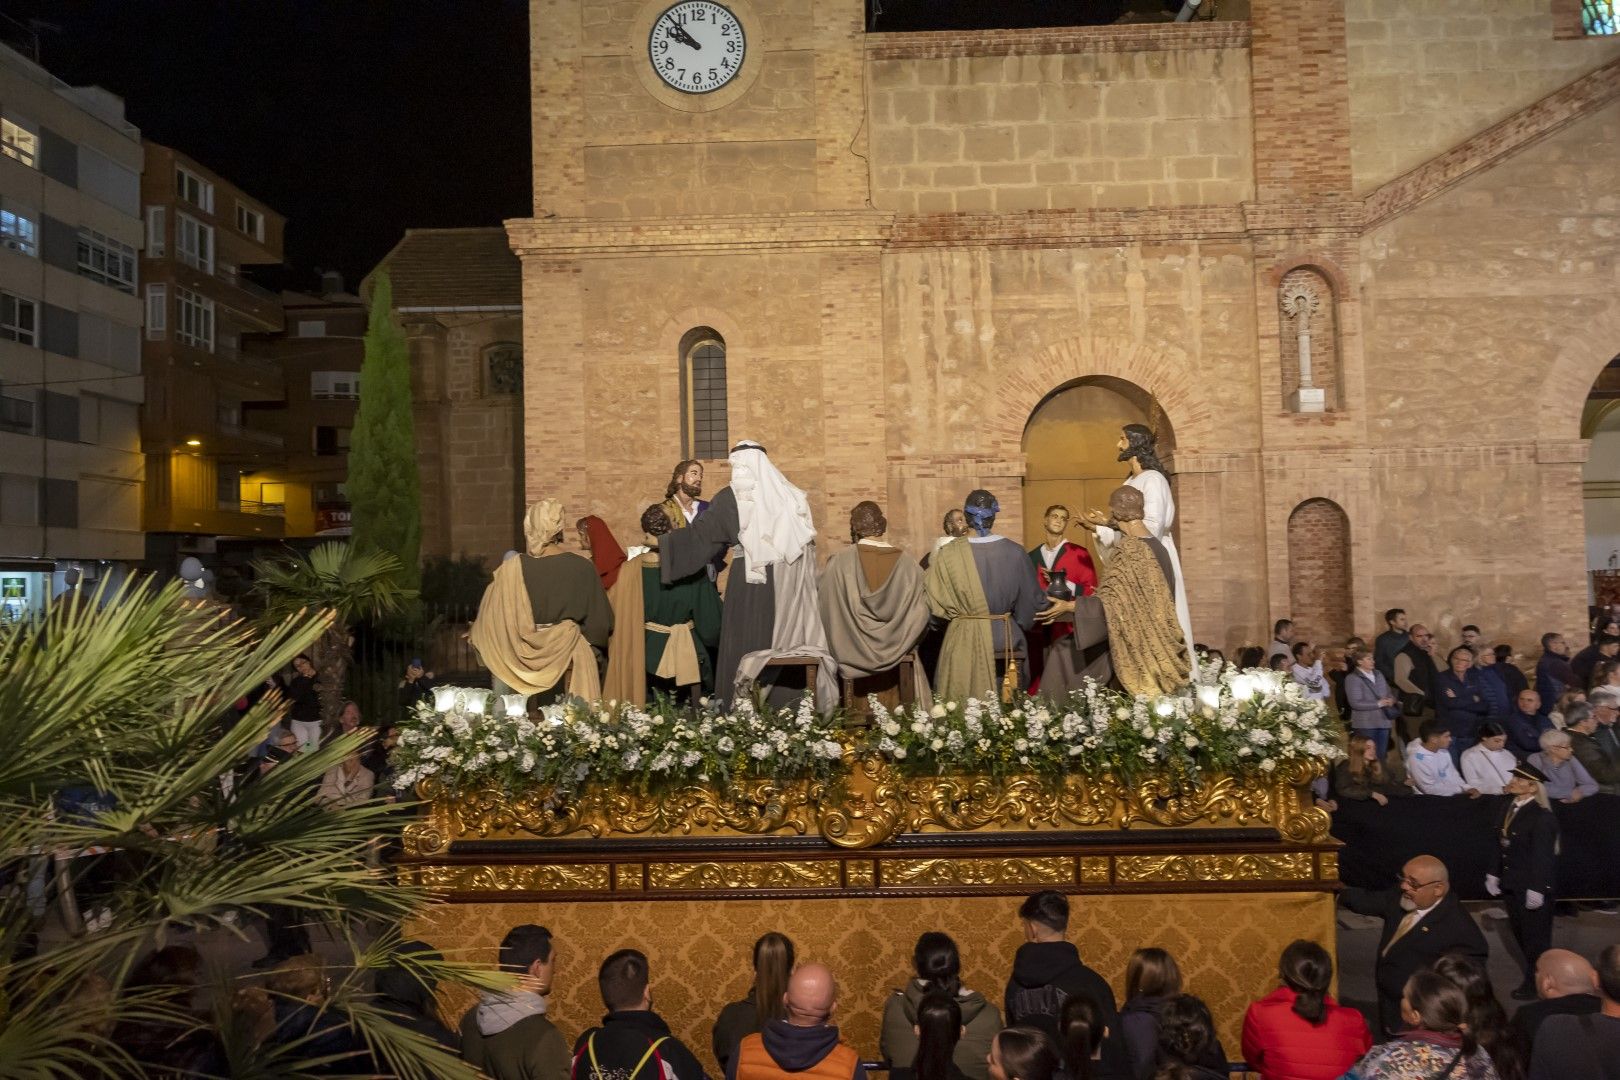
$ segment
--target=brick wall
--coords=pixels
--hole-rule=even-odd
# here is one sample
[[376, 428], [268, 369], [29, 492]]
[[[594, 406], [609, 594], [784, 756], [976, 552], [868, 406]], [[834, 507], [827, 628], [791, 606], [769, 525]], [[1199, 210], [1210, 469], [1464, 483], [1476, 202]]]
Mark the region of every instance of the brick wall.
[[1289, 593], [1297, 640], [1339, 646], [1353, 632], [1349, 521], [1343, 509], [1328, 499], [1311, 499], [1297, 506], [1289, 516], [1287, 528]]
[[1350, 185], [1348, 79], [1346, 70], [1344, 0], [1296, 0], [1285, 2], [1256, 3], [1251, 14], [1256, 195], [1260, 201], [1289, 201], [1347, 193]]
[[928, 212], [1234, 204], [1252, 197], [1247, 56], [1241, 48], [1165, 49], [1155, 40], [1133, 50], [875, 59], [868, 66], [874, 204], [885, 209]]
[[1599, 38], [1560, 39], [1560, 26], [1567, 33], [1569, 19], [1555, 19], [1555, 0], [1344, 0], [1351, 96], [1351, 153], [1356, 191], [1362, 193], [1416, 166], [1620, 54], [1620, 40]]

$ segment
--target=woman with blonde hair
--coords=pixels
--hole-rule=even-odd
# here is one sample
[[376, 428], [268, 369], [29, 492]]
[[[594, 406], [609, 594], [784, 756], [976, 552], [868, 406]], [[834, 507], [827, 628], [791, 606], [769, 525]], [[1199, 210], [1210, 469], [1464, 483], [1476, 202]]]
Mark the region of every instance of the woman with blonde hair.
[[1378, 743], [1371, 732], [1358, 731], [1350, 736], [1347, 756], [1333, 767], [1331, 792], [1334, 799], [1346, 799], [1354, 801], [1374, 801], [1381, 805], [1387, 805], [1390, 799], [1410, 794], [1410, 788], [1389, 773], [1378, 753]]

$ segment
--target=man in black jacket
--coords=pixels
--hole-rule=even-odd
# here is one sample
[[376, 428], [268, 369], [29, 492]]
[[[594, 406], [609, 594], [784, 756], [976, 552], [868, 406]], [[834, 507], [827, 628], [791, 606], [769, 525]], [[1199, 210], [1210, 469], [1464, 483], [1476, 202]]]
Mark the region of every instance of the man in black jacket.
[[1403, 1027], [1400, 1014], [1401, 997], [1407, 979], [1417, 970], [1429, 967], [1440, 956], [1455, 949], [1485, 965], [1488, 953], [1483, 933], [1449, 890], [1449, 874], [1444, 864], [1435, 856], [1421, 855], [1405, 863], [1396, 888], [1372, 890], [1347, 887], [1341, 895], [1346, 906], [1356, 913], [1384, 918], [1375, 970], [1380, 1026], [1384, 1038], [1393, 1037]]
[[1516, 1000], [1530, 1001], [1536, 997], [1535, 974], [1537, 960], [1551, 945], [1554, 909], [1553, 898], [1557, 867], [1558, 821], [1548, 807], [1544, 787], [1548, 777], [1536, 766], [1525, 761], [1513, 769], [1505, 792], [1513, 798], [1503, 815], [1492, 872], [1486, 876], [1485, 889], [1492, 897], [1502, 897], [1514, 939], [1521, 949], [1524, 974], [1521, 985], [1511, 993]]
[[1087, 996], [1099, 1010], [1101, 1022], [1112, 1031], [1118, 1031], [1116, 1000], [1107, 981], [1083, 963], [1075, 945], [1064, 940], [1070, 909], [1068, 899], [1056, 891], [1044, 891], [1028, 897], [1018, 910], [1026, 941], [1016, 952], [1013, 970], [1004, 995], [1004, 1018], [1007, 1026], [1033, 1026], [1048, 1033], [1061, 1046], [1057, 1024], [1065, 1001], [1072, 996]]
[[647, 956], [635, 949], [622, 949], [610, 955], [599, 968], [599, 987], [607, 1012], [601, 1026], [584, 1032], [575, 1043], [572, 1074], [573, 1080], [707, 1080], [704, 1070], [692, 1052], [673, 1036], [666, 1021], [652, 1010]]
[[1552, 1015], [1586, 1015], [1600, 1011], [1601, 1002], [1597, 994], [1597, 977], [1593, 966], [1583, 957], [1569, 950], [1553, 948], [1543, 952], [1536, 965], [1536, 987], [1540, 1000], [1523, 1005], [1513, 1013], [1512, 1027], [1518, 1032], [1527, 1051], [1532, 1050], [1541, 1023]]

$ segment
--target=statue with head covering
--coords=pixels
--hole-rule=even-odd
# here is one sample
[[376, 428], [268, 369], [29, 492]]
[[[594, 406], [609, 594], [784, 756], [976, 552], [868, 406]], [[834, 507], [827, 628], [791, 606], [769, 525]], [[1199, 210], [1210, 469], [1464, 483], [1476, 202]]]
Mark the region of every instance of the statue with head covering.
[[838, 701], [837, 666], [830, 654], [817, 612], [815, 533], [807, 496], [784, 476], [759, 443], [744, 440], [730, 452], [731, 482], [717, 492], [705, 512], [659, 539], [663, 583], [672, 584], [729, 552], [731, 559], [725, 596], [725, 611], [716, 664], [716, 694], [726, 705], [756, 685], [765, 690], [773, 705], [790, 705], [807, 688], [791, 684], [806, 667], [776, 663], [779, 659], [817, 660], [815, 696], [822, 711], [830, 711]]
[[558, 500], [542, 499], [531, 504], [524, 515], [524, 553], [501, 562], [485, 592], [468, 637], [491, 674], [495, 691], [557, 697], [565, 676], [567, 692], [591, 701], [601, 696], [597, 653], [606, 649], [613, 624], [612, 612], [598, 571], [588, 558], [563, 548], [565, 512]]

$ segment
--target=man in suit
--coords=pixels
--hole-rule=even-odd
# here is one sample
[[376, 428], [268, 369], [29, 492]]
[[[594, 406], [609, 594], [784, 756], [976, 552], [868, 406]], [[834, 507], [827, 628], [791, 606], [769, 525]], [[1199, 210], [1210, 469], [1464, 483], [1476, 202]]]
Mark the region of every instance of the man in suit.
[[1448, 869], [1437, 857], [1422, 854], [1406, 863], [1394, 889], [1372, 890], [1347, 887], [1342, 894], [1345, 905], [1357, 913], [1384, 918], [1375, 971], [1380, 1026], [1383, 1038], [1393, 1037], [1402, 1027], [1400, 1008], [1403, 989], [1408, 978], [1449, 951], [1459, 951], [1485, 965], [1488, 951], [1483, 934], [1450, 890]]
[[1521, 985], [1511, 993], [1514, 1000], [1531, 1001], [1537, 997], [1535, 975], [1537, 960], [1551, 945], [1558, 842], [1558, 822], [1547, 804], [1545, 772], [1525, 761], [1513, 769], [1506, 791], [1513, 799], [1505, 811], [1499, 831], [1499, 844], [1492, 871], [1485, 879], [1485, 889], [1492, 897], [1502, 897], [1509, 918], [1510, 928], [1522, 954], [1524, 975]]

